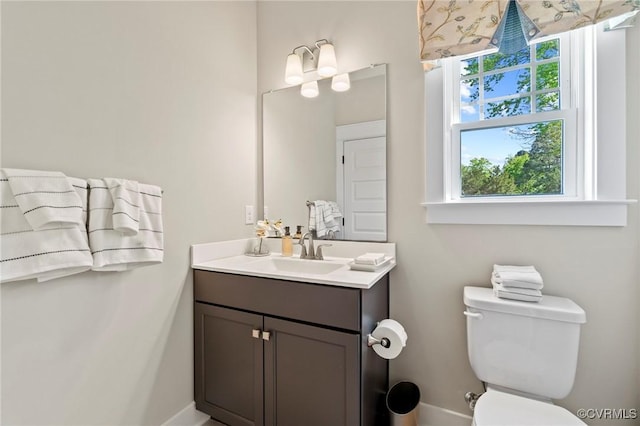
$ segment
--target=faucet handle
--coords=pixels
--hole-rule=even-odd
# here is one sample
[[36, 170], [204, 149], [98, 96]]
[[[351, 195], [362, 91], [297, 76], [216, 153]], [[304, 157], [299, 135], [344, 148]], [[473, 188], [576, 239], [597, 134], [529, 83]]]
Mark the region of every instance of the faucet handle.
[[315, 259], [318, 260], [324, 260], [322, 249], [324, 247], [330, 247], [333, 245], [331, 244], [320, 244], [316, 249], [316, 254]]

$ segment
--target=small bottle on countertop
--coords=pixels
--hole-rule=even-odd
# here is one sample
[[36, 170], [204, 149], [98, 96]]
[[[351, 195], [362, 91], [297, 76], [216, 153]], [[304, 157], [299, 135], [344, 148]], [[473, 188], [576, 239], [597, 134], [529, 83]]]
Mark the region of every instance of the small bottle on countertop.
[[302, 225], [297, 225], [296, 228], [296, 235], [295, 233], [294, 238], [299, 239], [302, 237], [302, 233], [301, 231], [303, 227]]
[[286, 226], [284, 227], [285, 231], [284, 235], [282, 237], [282, 256], [289, 257], [293, 256], [293, 247], [292, 238], [290, 234], [290, 226]]

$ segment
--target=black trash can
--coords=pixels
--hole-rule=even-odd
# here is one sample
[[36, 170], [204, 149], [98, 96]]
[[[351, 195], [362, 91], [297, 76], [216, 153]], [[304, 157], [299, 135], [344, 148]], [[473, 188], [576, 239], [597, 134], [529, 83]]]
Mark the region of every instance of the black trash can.
[[411, 382], [402, 381], [395, 384], [391, 388], [387, 393], [386, 400], [387, 407], [391, 414], [391, 426], [418, 426], [418, 405], [420, 401], [420, 391], [417, 385]]

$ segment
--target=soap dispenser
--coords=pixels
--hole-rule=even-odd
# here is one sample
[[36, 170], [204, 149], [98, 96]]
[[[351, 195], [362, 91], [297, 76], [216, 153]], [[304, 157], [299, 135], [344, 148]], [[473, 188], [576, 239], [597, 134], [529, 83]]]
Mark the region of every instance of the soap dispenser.
[[282, 241], [282, 256], [289, 257], [293, 256], [293, 247], [292, 238], [290, 234], [290, 227], [288, 226], [284, 226], [285, 232], [281, 239]]

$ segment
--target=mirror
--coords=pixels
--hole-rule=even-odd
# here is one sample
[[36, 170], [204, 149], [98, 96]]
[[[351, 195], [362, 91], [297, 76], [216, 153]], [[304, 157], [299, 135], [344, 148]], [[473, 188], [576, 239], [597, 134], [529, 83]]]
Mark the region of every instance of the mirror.
[[302, 233], [315, 228], [314, 237], [321, 239], [334, 239], [365, 241], [387, 241], [386, 168], [386, 64], [381, 64], [349, 73], [351, 86], [347, 92], [332, 91], [330, 78], [319, 81], [319, 96], [305, 99], [300, 93], [300, 85], [263, 94], [263, 170], [265, 217], [272, 219], [282, 219], [284, 225], [289, 226], [293, 235], [298, 224], [303, 226]]

